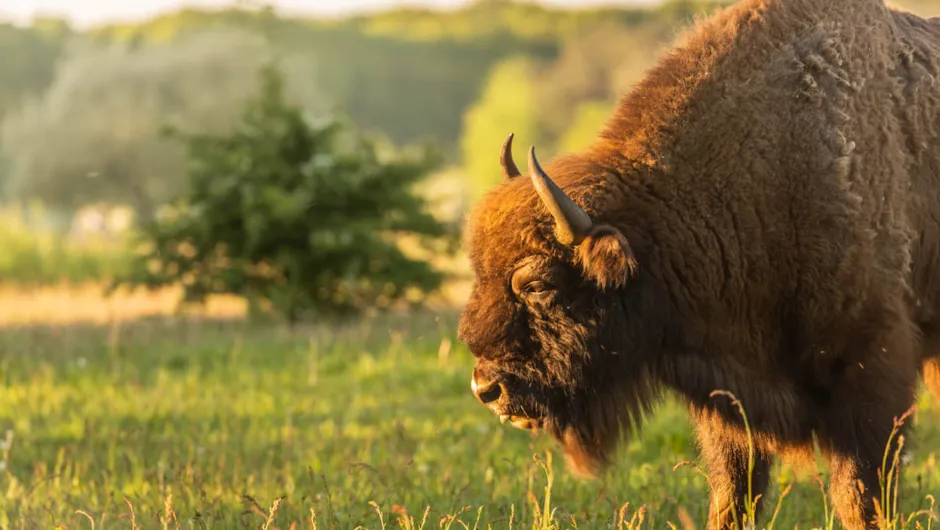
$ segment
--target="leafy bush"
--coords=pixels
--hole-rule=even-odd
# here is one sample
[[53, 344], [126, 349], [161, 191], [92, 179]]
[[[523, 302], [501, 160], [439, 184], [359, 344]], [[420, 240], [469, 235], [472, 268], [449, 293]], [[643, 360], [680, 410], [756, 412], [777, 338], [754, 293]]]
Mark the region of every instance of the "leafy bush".
[[410, 188], [440, 162], [428, 149], [414, 156], [384, 160], [375, 143], [355, 134], [340, 119], [315, 123], [284, 99], [282, 75], [274, 66], [261, 69], [262, 93], [248, 102], [235, 129], [226, 135], [191, 134], [168, 128], [167, 133], [185, 143], [189, 159], [188, 190], [169, 205], [168, 213], [141, 227], [146, 250], [133, 263], [132, 273], [117, 283], [154, 287], [180, 282], [184, 289], [184, 302], [200, 302], [209, 294], [224, 293], [245, 296], [255, 311], [266, 306], [292, 322], [304, 316], [350, 316], [372, 306], [381, 307], [403, 298], [415, 301], [440, 286], [444, 275], [427, 262], [405, 255], [401, 243], [406, 239], [416, 240], [425, 251], [455, 240], [449, 228], [427, 213], [425, 201]]

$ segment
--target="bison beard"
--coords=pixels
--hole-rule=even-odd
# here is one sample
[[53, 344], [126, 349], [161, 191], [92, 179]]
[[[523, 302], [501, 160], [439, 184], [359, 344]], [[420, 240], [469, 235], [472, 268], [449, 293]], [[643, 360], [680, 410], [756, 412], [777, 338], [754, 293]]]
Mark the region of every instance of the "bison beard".
[[[545, 430], [559, 441], [574, 472], [592, 477], [610, 464], [614, 450], [666, 389], [688, 400], [711, 490], [708, 529], [728, 528], [746, 512], [746, 493], [761, 497], [768, 485], [774, 457], [812, 459], [816, 438], [830, 466], [830, 496], [843, 526], [853, 530], [874, 528], [883, 454], [898, 447], [893, 422], [913, 407], [919, 378], [940, 398], [940, 102], [940, 23], [887, 9], [881, 0], [743, 0], [695, 27], [624, 99], [594, 143], [584, 151], [560, 157], [543, 169], [531, 148], [525, 177], [513, 160], [510, 134], [498, 159], [506, 181], [476, 205], [467, 224], [475, 282], [457, 331], [477, 359], [471, 382], [473, 394], [490, 412], [520, 428]], [[739, 413], [721, 391], [733, 392], [746, 411], [754, 439], [754, 471], [748, 488], [748, 441]]]
[[612, 454], [624, 435], [629, 432], [631, 427], [637, 427], [634, 418], [639, 419], [639, 414], [624, 414], [624, 410], [639, 412], [640, 405], [648, 403], [639, 396], [623, 396], [620, 400], [609, 400], [591, 405], [589, 401], [581, 406], [579, 415], [571, 418], [561, 428], [556, 424], [548, 432], [560, 442], [570, 469], [577, 476], [584, 478], [595, 478], [602, 470], [610, 465]]

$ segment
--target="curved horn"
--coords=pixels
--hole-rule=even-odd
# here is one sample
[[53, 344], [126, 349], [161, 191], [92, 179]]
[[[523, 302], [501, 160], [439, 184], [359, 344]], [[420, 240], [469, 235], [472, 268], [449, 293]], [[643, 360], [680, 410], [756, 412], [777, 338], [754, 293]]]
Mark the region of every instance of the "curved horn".
[[586, 237], [593, 225], [592, 221], [588, 214], [563, 192], [541, 168], [535, 154], [535, 148], [531, 146], [529, 154], [529, 173], [537, 193], [555, 220], [556, 226], [556, 236], [561, 244], [567, 245], [579, 243]]
[[503, 143], [500, 160], [500, 164], [503, 176], [506, 179], [511, 179], [521, 175], [521, 173], [513, 161], [512, 152], [512, 144], [514, 133], [510, 133]]

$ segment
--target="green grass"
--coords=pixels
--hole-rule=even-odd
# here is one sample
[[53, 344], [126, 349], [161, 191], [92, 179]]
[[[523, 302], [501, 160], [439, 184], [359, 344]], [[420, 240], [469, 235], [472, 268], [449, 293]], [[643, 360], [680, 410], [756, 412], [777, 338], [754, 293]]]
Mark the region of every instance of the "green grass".
[[99, 238], [92, 238], [84, 242], [73, 241], [65, 235], [51, 230], [41, 230], [28, 226], [24, 221], [24, 215], [19, 209], [3, 206], [0, 210], [0, 247], [3, 251], [0, 255], [0, 283], [28, 286], [56, 284], [62, 282], [72, 283], [99, 282], [112, 278], [128, 270], [131, 255], [129, 242], [122, 240], [106, 240]]
[[[293, 333], [269, 326], [162, 318], [115, 327], [79, 326], [6, 329], [0, 334], [0, 436], [11, 434], [0, 453], [0, 527], [18, 528], [152, 528], [186, 528], [262, 528], [275, 501], [282, 498], [267, 529], [311, 528], [311, 514], [320, 528], [396, 528], [403, 507], [419, 526], [428, 506], [427, 528], [463, 528], [510, 528], [538, 528], [536, 506], [547, 509], [560, 528], [615, 528], [623, 505], [626, 522], [645, 504], [643, 528], [668, 528], [667, 522], [701, 528], [706, 514], [706, 481], [693, 467], [673, 467], [696, 456], [684, 408], [669, 401], [647, 422], [644, 434], [625, 446], [614, 469], [600, 481], [582, 482], [566, 473], [558, 448], [548, 440], [499, 424], [469, 393], [470, 355], [454, 341], [455, 315], [420, 314], [358, 323], [346, 329], [315, 329]], [[918, 441], [913, 447], [914, 460], [902, 476], [902, 513], [927, 508], [926, 494], [940, 492], [940, 412], [925, 396], [915, 422]], [[804, 476], [784, 498], [776, 528], [824, 528], [825, 508], [819, 485]], [[793, 471], [781, 468], [768, 502], [770, 516], [782, 489], [796, 480]], [[546, 449], [554, 456], [550, 503], [546, 503], [547, 474], [534, 457], [545, 459]]]

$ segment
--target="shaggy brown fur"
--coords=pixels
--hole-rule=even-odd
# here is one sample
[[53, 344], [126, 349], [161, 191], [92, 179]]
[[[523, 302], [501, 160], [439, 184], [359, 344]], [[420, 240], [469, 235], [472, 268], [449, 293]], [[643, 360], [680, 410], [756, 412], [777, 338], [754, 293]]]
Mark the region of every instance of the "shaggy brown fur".
[[664, 388], [688, 398], [710, 479], [712, 496], [708, 528], [726, 528], [745, 511], [747, 444], [739, 414], [726, 396], [710, 396], [715, 389], [733, 392], [745, 408], [758, 447], [752, 493], [764, 493], [774, 455], [808, 455], [817, 436], [831, 467], [830, 493], [842, 525], [850, 529], [874, 528], [873, 498], [879, 495], [878, 471], [894, 421], [912, 406], [921, 376], [940, 400], [940, 23], [889, 10], [880, 0], [745, 0], [695, 27], [624, 99], [595, 143], [585, 151], [558, 158], [544, 170], [591, 219], [590, 232], [567, 245], [529, 177], [516, 175], [487, 196], [473, 211], [467, 228], [476, 283], [459, 325], [459, 335], [478, 359], [473, 376], [474, 394], [497, 414], [511, 417], [517, 427], [543, 428], [561, 442], [575, 471], [591, 475], [602, 469], [628, 427], [634, 426]]

